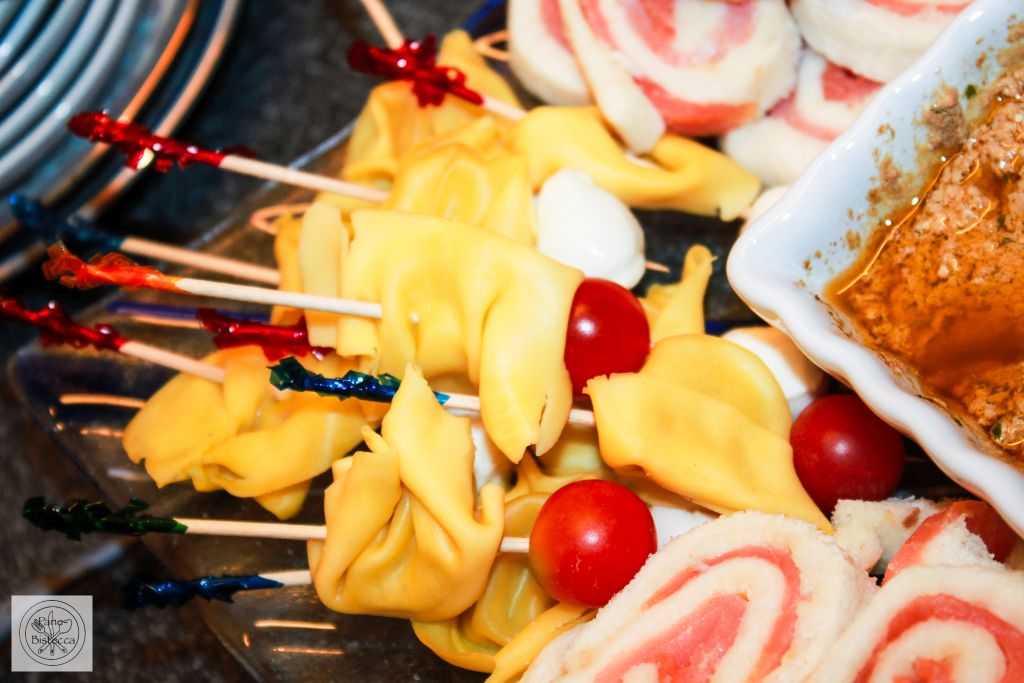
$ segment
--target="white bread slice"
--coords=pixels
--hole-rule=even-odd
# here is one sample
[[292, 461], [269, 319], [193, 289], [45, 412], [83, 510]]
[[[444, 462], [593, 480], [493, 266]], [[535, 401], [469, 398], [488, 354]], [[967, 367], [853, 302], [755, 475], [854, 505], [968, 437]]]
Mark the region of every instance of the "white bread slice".
[[590, 93], [571, 51], [552, 30], [545, 18], [545, 4], [554, 4], [557, 13], [557, 2], [550, 0], [509, 0], [507, 18], [509, 61], [512, 71], [525, 88], [546, 103], [567, 106], [582, 106], [592, 102]]
[[832, 516], [832, 523], [835, 530], [835, 539], [859, 567], [872, 573], [883, 574], [889, 562], [903, 544], [924, 520], [941, 510], [943, 506], [930, 500], [913, 498], [880, 501], [839, 500]]
[[[811, 681], [815, 683], [850, 683], [863, 680], [869, 683], [898, 680], [919, 680], [914, 674], [915, 663], [930, 661], [946, 668], [947, 680], [966, 683], [995, 683], [1006, 680], [1006, 654], [985, 622], [1000, 620], [1003, 633], [1015, 631], [1018, 644], [1024, 631], [1024, 574], [997, 567], [919, 567], [908, 568], [886, 583], [827, 654]], [[887, 642], [894, 620], [899, 631]], [[955, 615], [973, 612], [975, 618], [958, 619]], [[866, 664], [874, 657], [873, 671], [866, 671]], [[1011, 653], [1020, 659], [1021, 652]]]
[[961, 0], [918, 0], [908, 3], [921, 6], [923, 10], [908, 16], [866, 0], [791, 0], [791, 10], [806, 41], [816, 50], [833, 62], [846, 67], [860, 75], [884, 83], [893, 79], [912, 64], [927, 48], [943, 29], [957, 15], [952, 11], [944, 11], [940, 8], [957, 9], [967, 5]]
[[558, 0], [566, 32], [580, 68], [595, 100], [605, 119], [631, 151], [640, 154], [650, 151], [665, 132], [665, 124], [659, 112], [624, 68], [615, 58], [611, 50], [596, 37], [584, 16], [578, 0]]

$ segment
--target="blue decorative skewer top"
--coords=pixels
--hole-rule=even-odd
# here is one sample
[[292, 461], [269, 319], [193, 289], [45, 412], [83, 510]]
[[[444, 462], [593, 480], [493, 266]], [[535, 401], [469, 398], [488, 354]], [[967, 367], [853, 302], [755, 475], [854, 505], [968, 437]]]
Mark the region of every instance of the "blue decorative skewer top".
[[[355, 398], [371, 402], [390, 403], [397, 392], [401, 381], [388, 373], [376, 376], [350, 370], [342, 377], [329, 377], [307, 370], [295, 357], [289, 357], [280, 361], [278, 365], [268, 367], [271, 371], [270, 381], [277, 389], [310, 392], [327, 397], [335, 397], [340, 399]], [[449, 399], [448, 395], [438, 392], [433, 393], [442, 405]]]
[[[193, 321], [197, 319], [198, 307], [146, 303], [128, 300], [116, 300], [107, 305], [107, 311], [112, 314], [133, 317], [159, 318], [171, 321]], [[248, 311], [242, 312], [217, 310], [218, 315], [235, 318], [239, 320], [266, 323], [270, 322], [269, 314], [256, 311]]]
[[283, 583], [257, 575], [226, 575], [222, 576], [208, 576], [190, 580], [181, 581], [171, 580], [159, 582], [140, 580], [131, 581], [122, 588], [124, 608], [133, 610], [150, 605], [162, 608], [168, 606], [180, 607], [196, 597], [201, 597], [209, 601], [216, 600], [231, 603], [234, 595], [240, 591], [257, 590], [282, 587]]
[[22, 227], [38, 235], [46, 242], [64, 241], [69, 243], [78, 251], [118, 251], [126, 238], [100, 230], [77, 219], [68, 219], [49, 209], [36, 200], [17, 193], [9, 196], [8, 201], [12, 213]]

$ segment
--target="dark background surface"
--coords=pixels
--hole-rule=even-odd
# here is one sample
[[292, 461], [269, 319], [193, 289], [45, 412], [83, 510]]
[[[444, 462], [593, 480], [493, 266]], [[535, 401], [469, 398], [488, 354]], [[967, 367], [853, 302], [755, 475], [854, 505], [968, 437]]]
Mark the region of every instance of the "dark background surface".
[[[60, 680], [139, 681], [245, 681], [248, 677], [191, 608], [126, 612], [120, 609], [120, 586], [138, 574], [163, 575], [161, 568], [140, 543], [128, 541], [120, 548], [108, 538], [94, 538], [78, 543], [33, 529], [20, 519], [19, 508], [26, 496], [42, 494], [53, 500], [97, 495], [91, 485], [24, 414], [5, 381], [0, 387], [0, 452], [6, 462], [5, 476], [0, 476], [0, 501], [6, 522], [0, 528], [4, 570], [0, 575], [0, 596], [41, 593], [56, 576], [87, 560], [117, 557], [58, 590], [68, 594], [94, 594], [94, 673], [60, 675]], [[230, 44], [211, 83], [177, 135], [212, 146], [246, 144], [268, 161], [290, 162], [350, 122], [359, 111], [373, 82], [350, 72], [345, 64], [345, 51], [355, 38], [380, 42], [358, 0], [246, 0]], [[101, 219], [100, 224], [115, 230], [143, 234], [171, 242], [186, 242], [226, 215], [239, 200], [258, 187], [261, 181], [197, 166], [186, 173], [146, 174]], [[441, 33], [464, 20], [480, 0], [389, 0], [387, 5], [406, 34]], [[0, 680], [49, 680], [55, 676], [10, 673], [10, 646], [4, 642]], [[23, 336], [0, 334], [0, 353], [7, 355]], [[0, 626], [9, 621], [9, 604], [0, 605]], [[31, 278], [21, 286], [40, 290], [45, 285]]]

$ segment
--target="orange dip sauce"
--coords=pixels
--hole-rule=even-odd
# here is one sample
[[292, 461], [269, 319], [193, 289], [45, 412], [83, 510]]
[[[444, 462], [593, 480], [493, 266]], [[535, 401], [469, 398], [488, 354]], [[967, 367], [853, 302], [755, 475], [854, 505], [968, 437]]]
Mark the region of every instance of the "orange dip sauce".
[[827, 296], [832, 303], [846, 313], [868, 345], [916, 373], [925, 394], [975, 422], [1002, 450], [1024, 458], [1024, 155], [1024, 73], [1023, 69], [1007, 73], [995, 85], [991, 115], [971, 132], [916, 200], [882, 223], [863, 258], [831, 284]]

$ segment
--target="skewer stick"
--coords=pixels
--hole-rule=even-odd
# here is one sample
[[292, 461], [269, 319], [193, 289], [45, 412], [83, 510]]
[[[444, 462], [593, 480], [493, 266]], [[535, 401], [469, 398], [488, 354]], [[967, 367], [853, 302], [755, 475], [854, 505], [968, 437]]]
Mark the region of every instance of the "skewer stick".
[[280, 283], [280, 273], [275, 269], [132, 236], [123, 236], [107, 232], [87, 222], [71, 218], [66, 218], [34, 199], [15, 193], [8, 198], [9, 206], [18, 223], [24, 228], [36, 234], [48, 242], [59, 240], [68, 240], [77, 247], [104, 250], [117, 250], [243, 279], [275, 286]]
[[[95, 532], [128, 535], [141, 535], [147, 533], [169, 533], [305, 541], [321, 541], [327, 538], [327, 525], [319, 525], [208, 519], [177, 517], [158, 517], [140, 513], [149, 508], [148, 503], [132, 498], [128, 505], [116, 511], [104, 503], [73, 500], [62, 505], [46, 504], [42, 497], [34, 497], [26, 500], [21, 515], [35, 526], [45, 531], [58, 531], [77, 541], [82, 535]], [[529, 539], [524, 537], [507, 537], [502, 540], [500, 552], [528, 553]]]
[[129, 236], [121, 243], [120, 250], [132, 254], [187, 266], [244, 280], [275, 286], [280, 284], [280, 273], [276, 269], [249, 263], [234, 259], [182, 248], [145, 239]]
[[173, 291], [199, 296], [243, 302], [264, 304], [376, 319], [381, 319], [383, 315], [380, 303], [359, 301], [295, 292], [290, 292], [245, 285], [190, 278], [174, 278]]
[[114, 351], [223, 384], [225, 376], [224, 369], [181, 354], [124, 338], [110, 325], [98, 325], [92, 328], [78, 323], [71, 319], [59, 304], [51, 302], [38, 311], [30, 311], [14, 298], [0, 299], [0, 320], [6, 320], [30, 325], [40, 330], [41, 341], [45, 344], [65, 344], [77, 348], [91, 347], [101, 351]]
[[[186, 527], [182, 533], [209, 536], [256, 538], [278, 540], [311, 541], [324, 541], [327, 536], [327, 525], [296, 524], [273, 522], [263, 522], [173, 517], [174, 521]], [[525, 537], [510, 537], [503, 537], [498, 552], [507, 553], [529, 553], [529, 539]]]
[[[390, 403], [398, 391], [401, 381], [390, 375], [375, 376], [352, 370], [341, 377], [327, 377], [307, 369], [294, 357], [283, 358], [277, 365], [270, 367], [270, 382], [280, 391], [310, 392], [343, 400], [354, 398], [371, 402]], [[434, 394], [440, 404], [445, 408], [481, 414], [480, 397], [471, 395], [435, 392]], [[568, 420], [570, 424], [592, 427], [596, 425], [594, 414], [589, 410], [571, 409]]]
[[376, 189], [249, 158], [238, 153], [238, 150], [211, 150], [163, 136], [156, 135], [140, 124], [129, 121], [114, 120], [105, 111], [78, 113], [69, 120], [68, 127], [74, 134], [94, 142], [109, 144], [127, 156], [127, 165], [131, 168], [140, 169], [151, 164], [159, 171], [163, 172], [176, 165], [182, 167], [196, 163], [211, 165], [233, 172], [320, 191], [328, 191], [377, 203], [384, 201], [388, 194]]
[[[479, 396], [460, 394], [445, 394], [448, 398], [443, 404], [446, 409], [461, 410], [478, 414], [481, 412], [481, 405]], [[574, 408], [570, 410], [568, 423], [576, 426], [595, 427], [596, 423], [593, 411], [582, 409]]]
[[225, 379], [225, 370], [221, 367], [210, 364], [188, 356], [157, 347], [133, 341], [127, 341], [117, 350], [121, 353], [184, 373], [203, 378], [218, 383], [223, 383]]
[[73, 254], [63, 244], [57, 243], [49, 248], [50, 261], [43, 265], [44, 274], [50, 279], [58, 279], [67, 286], [85, 289], [107, 285], [134, 288], [143, 288], [237, 301], [295, 308], [378, 319], [383, 316], [380, 303], [359, 301], [208, 280], [167, 275], [152, 267], [138, 265], [119, 254], [109, 254], [87, 263]]
[[397, 49], [403, 46], [404, 38], [393, 18], [381, 0], [361, 0], [364, 7], [371, 20], [389, 48]]
[[374, 203], [382, 203], [388, 198], [388, 192], [329, 177], [315, 174], [236, 155], [227, 155], [218, 163], [219, 167], [232, 172], [314, 190], [330, 192], [363, 200]]

